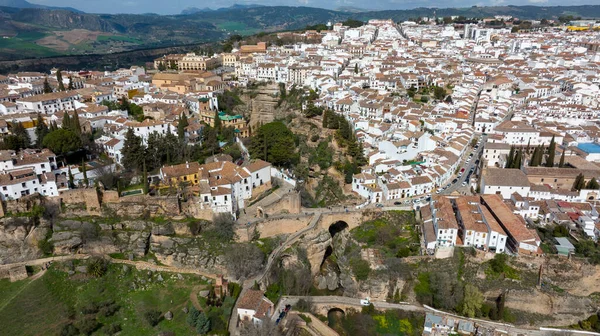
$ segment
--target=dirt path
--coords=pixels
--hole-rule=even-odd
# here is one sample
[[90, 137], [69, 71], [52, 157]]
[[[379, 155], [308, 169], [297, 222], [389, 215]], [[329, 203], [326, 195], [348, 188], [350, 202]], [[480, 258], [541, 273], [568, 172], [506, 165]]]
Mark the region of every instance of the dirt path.
[[194, 286], [190, 294], [190, 300], [194, 306], [198, 311], [203, 311], [198, 299], [198, 292], [206, 288], [206, 286], [202, 285], [198, 285], [200, 286]]

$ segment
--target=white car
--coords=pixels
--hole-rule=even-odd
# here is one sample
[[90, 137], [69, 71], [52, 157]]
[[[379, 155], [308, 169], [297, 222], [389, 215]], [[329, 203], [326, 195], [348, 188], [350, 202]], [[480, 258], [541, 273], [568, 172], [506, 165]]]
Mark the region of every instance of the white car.
[[462, 186], [466, 186], [467, 185], [467, 181], [464, 181], [462, 184]]
[[362, 299], [360, 300], [360, 304], [364, 306], [369, 306], [370, 304], [370, 298], [367, 297], [366, 299]]

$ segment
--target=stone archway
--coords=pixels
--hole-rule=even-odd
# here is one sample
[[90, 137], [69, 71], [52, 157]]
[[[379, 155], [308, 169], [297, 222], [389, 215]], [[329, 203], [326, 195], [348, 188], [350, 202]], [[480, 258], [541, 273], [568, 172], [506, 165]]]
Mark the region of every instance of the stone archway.
[[342, 309], [337, 307], [333, 307], [329, 309], [327, 313], [328, 325], [331, 328], [333, 328], [340, 323], [345, 316], [345, 311]]
[[336, 234], [344, 230], [349, 228], [349, 225], [344, 221], [337, 221], [329, 226], [329, 232], [332, 238], [335, 237]]
[[256, 216], [259, 218], [263, 218], [265, 217], [265, 213], [263, 208], [259, 206], [258, 206], [256, 210]]

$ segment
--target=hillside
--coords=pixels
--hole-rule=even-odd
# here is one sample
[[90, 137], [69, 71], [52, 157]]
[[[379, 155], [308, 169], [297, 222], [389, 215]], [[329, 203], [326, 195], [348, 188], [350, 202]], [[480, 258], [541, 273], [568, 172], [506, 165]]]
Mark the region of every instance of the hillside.
[[[26, 1], [14, 0], [0, 0], [0, 60], [10, 60], [61, 55], [78, 55], [111, 53], [142, 49], [199, 43], [220, 40], [231, 34], [249, 35], [264, 31], [268, 32], [301, 29], [307, 26], [332, 21], [342, 21], [350, 18], [362, 20], [375, 19], [391, 19], [398, 21], [416, 17], [433, 16], [433, 9], [421, 8], [406, 10], [372, 11], [368, 12], [338, 11], [307, 7], [263, 6], [234, 6], [215, 10], [205, 9], [200, 10], [192, 9], [184, 11], [187, 15], [125, 14], [89, 14], [66, 9], [31, 8]], [[531, 6], [507, 6], [456, 8], [437, 9], [437, 16], [461, 15], [467, 17], [487, 17], [500, 14], [513, 16], [523, 19], [557, 18], [562, 15], [569, 15], [585, 17], [600, 17], [600, 6], [596, 5], [582, 6], [545, 7]], [[2, 7], [3, 4], [22, 7]]]

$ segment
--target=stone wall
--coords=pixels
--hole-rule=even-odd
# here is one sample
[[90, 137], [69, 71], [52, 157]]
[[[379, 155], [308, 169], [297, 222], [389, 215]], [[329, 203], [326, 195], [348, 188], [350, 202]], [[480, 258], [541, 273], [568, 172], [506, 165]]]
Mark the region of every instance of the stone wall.
[[301, 200], [299, 191], [287, 194], [279, 201], [265, 207], [261, 207], [262, 211], [270, 216], [276, 215], [291, 214], [299, 214], [301, 211]]
[[236, 230], [238, 241], [243, 242], [247, 241], [252, 238], [256, 229], [260, 234], [260, 238], [266, 238], [284, 234], [292, 234], [309, 225], [310, 221], [312, 217], [308, 216], [287, 216], [282, 218], [278, 218], [266, 219], [248, 226], [240, 227]]

